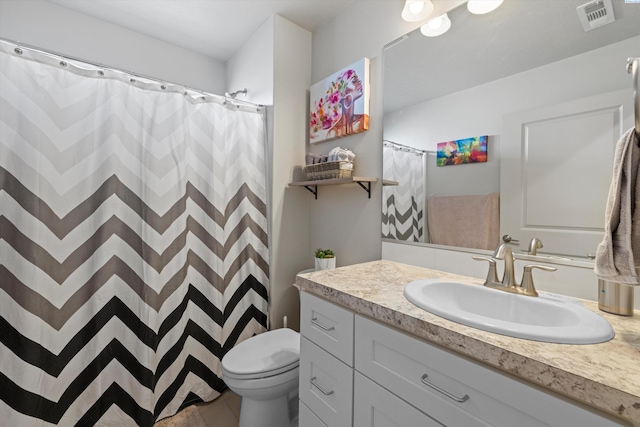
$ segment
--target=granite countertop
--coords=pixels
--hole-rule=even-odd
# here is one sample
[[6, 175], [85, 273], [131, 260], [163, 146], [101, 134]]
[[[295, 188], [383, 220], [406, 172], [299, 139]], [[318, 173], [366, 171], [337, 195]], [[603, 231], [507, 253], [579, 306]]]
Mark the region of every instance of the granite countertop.
[[298, 275], [296, 283], [301, 290], [320, 296], [339, 305], [476, 360], [598, 409], [611, 413], [640, 426], [640, 311], [636, 310], [634, 317], [615, 316], [598, 310], [596, 302], [581, 300], [585, 306], [608, 320], [615, 330], [615, 339], [605, 343], [589, 345], [572, 345], [545, 343], [509, 337], [479, 330], [459, 324], [429, 313], [413, 305], [403, 295], [404, 285], [416, 279], [437, 278], [479, 285], [484, 281], [474, 278], [383, 260]]

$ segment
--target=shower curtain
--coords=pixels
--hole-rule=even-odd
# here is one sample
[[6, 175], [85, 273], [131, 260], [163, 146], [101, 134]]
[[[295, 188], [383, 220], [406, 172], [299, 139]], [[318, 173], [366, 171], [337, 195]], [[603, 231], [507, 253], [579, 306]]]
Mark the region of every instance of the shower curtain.
[[397, 182], [397, 185], [383, 185], [382, 228], [382, 237], [392, 239], [415, 242], [424, 242], [425, 171], [424, 153], [406, 149], [389, 142], [385, 142], [383, 148], [383, 174], [384, 180]]
[[267, 329], [269, 258], [266, 210], [264, 112], [223, 104], [219, 97], [198, 95], [175, 85], [162, 84], [20, 48], [4, 41], [0, 42], [0, 424], [7, 426], [149, 426], [192, 402], [213, 400], [226, 388], [221, 378], [220, 360], [229, 349], [242, 340]]

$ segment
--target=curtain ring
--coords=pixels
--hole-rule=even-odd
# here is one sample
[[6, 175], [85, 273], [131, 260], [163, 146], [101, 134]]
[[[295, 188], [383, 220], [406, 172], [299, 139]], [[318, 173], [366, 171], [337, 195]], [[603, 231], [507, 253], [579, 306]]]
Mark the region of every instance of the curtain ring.
[[163, 84], [159, 87], [163, 90], [166, 90], [167, 86]]
[[67, 67], [68, 63], [67, 65], [67, 62], [63, 61], [59, 61], [61, 62], [59, 63], [61, 67]]
[[98, 70], [97, 74], [102, 77], [106, 74], [104, 72], [103, 70]]
[[14, 52], [19, 55], [22, 55], [23, 54], [23, 50], [21, 48], [17, 47], [15, 49], [14, 47]]
[[134, 78], [130, 78], [130, 83], [132, 83], [132, 84], [136, 82], [136, 79]]

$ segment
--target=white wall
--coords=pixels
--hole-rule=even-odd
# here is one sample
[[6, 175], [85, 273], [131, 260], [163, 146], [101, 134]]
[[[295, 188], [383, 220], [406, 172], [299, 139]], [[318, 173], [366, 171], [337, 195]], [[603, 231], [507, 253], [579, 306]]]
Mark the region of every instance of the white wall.
[[272, 211], [272, 252], [271, 297], [272, 305], [270, 309], [272, 327], [281, 327], [283, 315], [289, 318], [289, 327], [299, 330], [299, 293], [293, 286], [297, 272], [312, 267], [313, 256], [305, 250], [309, 245], [309, 201], [303, 188], [287, 186], [294, 180], [294, 172], [304, 159], [305, 151], [303, 142], [306, 136], [307, 103], [308, 103], [307, 91], [310, 86], [312, 37], [311, 33], [276, 15], [275, 24], [273, 138]]
[[[382, 178], [382, 49], [385, 44], [414, 29], [416, 25], [403, 22], [400, 17], [404, 1], [356, 1], [348, 6], [331, 21], [314, 32], [311, 81], [315, 83], [364, 57], [371, 58], [370, 71], [371, 90], [370, 105], [370, 127], [368, 131], [326, 142], [312, 145], [306, 143], [307, 151], [318, 154], [325, 154], [335, 147], [348, 148], [356, 154], [354, 175]], [[314, 200], [312, 195], [308, 195], [310, 202], [310, 239], [307, 251], [310, 268], [314, 249], [320, 247], [333, 249], [336, 253], [338, 266], [380, 259], [381, 237], [381, 182], [372, 185], [371, 199], [367, 199], [367, 194], [356, 184], [328, 187], [318, 187], [318, 200]], [[296, 191], [307, 192], [303, 188]]]
[[223, 94], [225, 90], [225, 71], [223, 63], [205, 56], [88, 16], [43, 0], [1, 0], [0, 5], [0, 37], [18, 42], [112, 67], [218, 94]]
[[274, 44], [275, 16], [271, 16], [252, 36], [227, 62], [226, 66], [227, 86], [226, 91], [231, 92], [247, 88], [248, 92], [244, 98], [240, 94], [239, 98], [256, 103], [266, 105], [273, 105], [274, 93]]

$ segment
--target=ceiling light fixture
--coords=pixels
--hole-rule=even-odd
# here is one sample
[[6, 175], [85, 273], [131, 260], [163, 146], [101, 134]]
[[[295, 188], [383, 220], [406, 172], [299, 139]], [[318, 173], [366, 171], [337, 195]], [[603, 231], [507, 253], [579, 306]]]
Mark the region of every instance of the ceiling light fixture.
[[405, 5], [402, 12], [402, 17], [405, 21], [410, 22], [415, 22], [423, 20], [427, 18], [433, 11], [434, 7], [433, 3], [429, 0], [406, 0]]
[[439, 36], [443, 34], [449, 30], [451, 26], [451, 21], [446, 13], [429, 21], [421, 26], [420, 30], [423, 35], [430, 37], [434, 37]]
[[471, 13], [479, 15], [484, 14], [491, 12], [499, 7], [503, 2], [503, 0], [468, 0], [467, 8]]

